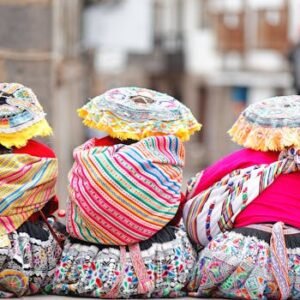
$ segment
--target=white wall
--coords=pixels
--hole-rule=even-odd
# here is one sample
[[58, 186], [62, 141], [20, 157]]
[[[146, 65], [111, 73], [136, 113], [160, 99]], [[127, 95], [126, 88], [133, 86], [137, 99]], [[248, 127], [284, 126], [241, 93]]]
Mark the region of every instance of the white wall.
[[300, 38], [300, 1], [298, 0], [289, 0], [290, 15], [289, 16], [289, 34], [290, 38], [294, 43], [299, 42]]
[[130, 51], [142, 53], [146, 53], [152, 50], [153, 45], [152, 32], [152, 0], [130, 0], [112, 1], [89, 7], [85, 12], [83, 21], [84, 43], [87, 47], [99, 47], [112, 48], [127, 52]]
[[[236, 54], [223, 57], [216, 49], [216, 37], [211, 29], [203, 29], [199, 27], [201, 12], [201, 0], [185, 0], [184, 14], [185, 52], [185, 57], [187, 72], [191, 74], [198, 75], [217, 72], [221, 69], [221, 65], [230, 65], [234, 69], [239, 69], [242, 64], [240, 56]], [[254, 71], [277, 72], [287, 68], [287, 64], [284, 56], [276, 51], [249, 49], [243, 58], [243, 67]], [[246, 4], [254, 10], [266, 8], [277, 8], [283, 6], [284, 0], [249, 0], [246, 2], [242, 0], [209, 0], [209, 9], [213, 12], [220, 11], [236, 12], [242, 10], [242, 4]], [[293, 41], [300, 40], [300, 0], [288, 0], [289, 6], [289, 35]]]
[[216, 42], [215, 38], [211, 29], [202, 30], [199, 28], [200, 20], [200, 11], [201, 7], [200, 5], [201, 1], [197, 0], [184, 0], [184, 7], [184, 44], [186, 69], [188, 73], [197, 75], [211, 73], [219, 69], [221, 61], [219, 55], [216, 51]]

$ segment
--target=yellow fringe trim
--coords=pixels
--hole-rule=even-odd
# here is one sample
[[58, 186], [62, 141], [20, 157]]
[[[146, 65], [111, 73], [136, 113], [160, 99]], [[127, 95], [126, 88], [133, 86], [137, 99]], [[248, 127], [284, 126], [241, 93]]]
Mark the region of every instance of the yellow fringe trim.
[[[114, 126], [109, 126], [102, 123], [97, 123], [89, 118], [89, 113], [84, 109], [81, 108], [77, 110], [79, 117], [83, 118], [83, 124], [91, 128], [92, 128], [107, 132], [111, 137], [116, 138], [122, 140], [132, 139], [133, 140], [140, 140], [147, 137], [152, 136], [166, 135], [166, 133], [162, 132], [153, 131], [153, 125], [149, 125], [144, 127], [142, 133], [138, 133], [131, 131], [125, 131], [122, 126], [118, 126], [114, 124]], [[201, 130], [202, 125], [195, 121], [191, 126], [191, 127], [187, 129], [182, 127], [177, 128], [174, 133], [170, 133], [178, 137], [182, 141], [187, 141], [191, 138], [189, 137], [196, 132]]]
[[45, 119], [42, 119], [42, 120], [24, 129], [17, 132], [9, 133], [0, 133], [0, 144], [7, 148], [15, 147], [20, 148], [26, 145], [28, 140], [34, 137], [39, 136], [48, 136], [52, 134], [53, 133], [51, 128], [48, 123]]
[[242, 146], [256, 150], [263, 151], [281, 151], [288, 147], [293, 146], [299, 148], [300, 146], [300, 128], [294, 128], [284, 127], [280, 128], [264, 127], [254, 124], [248, 122], [242, 114], [228, 132], [231, 137], [233, 141]]

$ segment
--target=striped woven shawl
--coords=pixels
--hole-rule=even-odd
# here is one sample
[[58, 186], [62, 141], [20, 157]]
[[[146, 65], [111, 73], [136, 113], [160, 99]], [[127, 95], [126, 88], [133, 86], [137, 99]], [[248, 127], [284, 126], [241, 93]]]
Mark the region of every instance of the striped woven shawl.
[[41, 158], [25, 154], [1, 154], [0, 159], [0, 236], [6, 235], [17, 229], [34, 213], [42, 209], [47, 202], [55, 195], [55, 187], [58, 169], [57, 160], [52, 158]]
[[[237, 215], [261, 193], [276, 180], [279, 175], [300, 171], [300, 150], [291, 149], [280, 152], [279, 160], [271, 164], [266, 164], [258, 165], [236, 170], [225, 176], [213, 185], [187, 201], [184, 207], [183, 216], [186, 229], [191, 239], [201, 247], [204, 247], [218, 234], [225, 231], [231, 230]], [[198, 180], [192, 182], [197, 185]]]
[[118, 144], [113, 146], [95, 147], [95, 141], [91, 140], [74, 150], [74, 164], [69, 174], [69, 194], [67, 220], [67, 229], [71, 236], [90, 242], [111, 245], [129, 245], [147, 239], [152, 236], [172, 219], [176, 213], [180, 202], [180, 193], [182, 178], [182, 171], [184, 156], [184, 148], [179, 139], [173, 136], [148, 137], [141, 141], [131, 145]]

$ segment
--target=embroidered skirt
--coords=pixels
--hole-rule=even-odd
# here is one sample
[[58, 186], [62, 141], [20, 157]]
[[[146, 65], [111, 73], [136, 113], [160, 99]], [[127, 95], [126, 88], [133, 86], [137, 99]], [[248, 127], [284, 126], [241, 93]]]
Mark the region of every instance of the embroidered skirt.
[[35, 224], [27, 221], [16, 231], [6, 236], [2, 236], [0, 240], [0, 297], [5, 298], [35, 294], [41, 292], [46, 285], [52, 280], [56, 265], [60, 257], [62, 251], [45, 224], [41, 222]]
[[[188, 288], [191, 296], [242, 299], [276, 299], [285, 298], [300, 299], [300, 233], [284, 234], [285, 247], [278, 250], [279, 263], [283, 264], [278, 266], [272, 257], [272, 249], [270, 246], [271, 233], [252, 228], [239, 228], [229, 232], [221, 233], [204, 248], [200, 253], [192, 275]], [[282, 296], [282, 292], [280, 286], [284, 281], [282, 278], [278, 280], [277, 275], [284, 276], [284, 258], [280, 258], [281, 254], [286, 254], [286, 275], [288, 284], [286, 296]]]
[[[135, 271], [134, 265], [128, 251], [125, 254], [124, 264], [121, 263], [121, 253], [120, 248], [84, 243], [77, 240], [67, 240], [65, 244], [61, 260], [56, 270], [52, 286], [49, 286], [49, 293], [61, 295], [72, 295], [105, 298], [126, 298], [139, 296], [140, 297], [178, 297], [186, 294], [183, 290], [190, 279], [192, 269], [196, 260], [196, 254], [186, 234], [183, 230], [173, 227], [167, 226], [150, 239], [140, 243], [141, 256], [147, 274], [153, 283], [153, 289], [149, 292], [145, 294], [140, 294], [138, 289], [139, 281], [138, 277]], [[112, 289], [116, 291], [112, 297], [111, 293]], [[124, 269], [123, 275], [120, 275]]]

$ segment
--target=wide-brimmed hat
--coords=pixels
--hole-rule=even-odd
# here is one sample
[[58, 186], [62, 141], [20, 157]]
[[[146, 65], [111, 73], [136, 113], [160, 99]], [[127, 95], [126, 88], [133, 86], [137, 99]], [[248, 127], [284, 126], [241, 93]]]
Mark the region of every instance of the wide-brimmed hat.
[[7, 148], [15, 147], [19, 148], [26, 145], [27, 141], [32, 138], [38, 136], [46, 136], [52, 134], [52, 130], [45, 118], [45, 114], [36, 96], [32, 90], [18, 83], [0, 83], [0, 144]]
[[184, 105], [174, 98], [166, 94], [144, 88], [132, 87], [124, 87], [110, 90], [94, 98], [80, 109], [78, 111], [79, 116], [83, 118], [83, 123], [90, 127], [105, 131], [112, 137], [124, 140], [128, 139], [139, 140], [148, 136], [167, 135], [174, 135], [178, 137], [183, 141], [189, 140], [190, 136], [195, 132], [200, 130], [201, 126], [196, 120], [189, 109]]
[[229, 131], [229, 135], [231, 136], [233, 141], [242, 146], [256, 150], [265, 151], [281, 151], [286, 148], [293, 146], [299, 149], [300, 145], [300, 96], [296, 95], [288, 96], [275, 97], [260, 101], [251, 105], [242, 112], [238, 119]]

